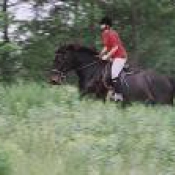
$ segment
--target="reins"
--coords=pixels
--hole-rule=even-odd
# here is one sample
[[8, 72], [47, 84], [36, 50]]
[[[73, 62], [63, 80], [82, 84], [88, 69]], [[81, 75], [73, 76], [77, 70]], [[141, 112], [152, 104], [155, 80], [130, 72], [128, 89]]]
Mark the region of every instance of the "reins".
[[[99, 61], [95, 61], [86, 65], [76, 68], [76, 70], [82, 70], [92, 66], [100, 62], [102, 60], [97, 60]], [[58, 71], [57, 69], [53, 69], [52, 72], [58, 73], [62, 75], [63, 77], [66, 72]], [[73, 71], [73, 69], [69, 69], [71, 70], [67, 71], [67, 73]]]
[[95, 61], [89, 64], [82, 66], [76, 69], [79, 70], [85, 69], [89, 67], [90, 67], [95, 64], [97, 64], [100, 60], [96, 61]]

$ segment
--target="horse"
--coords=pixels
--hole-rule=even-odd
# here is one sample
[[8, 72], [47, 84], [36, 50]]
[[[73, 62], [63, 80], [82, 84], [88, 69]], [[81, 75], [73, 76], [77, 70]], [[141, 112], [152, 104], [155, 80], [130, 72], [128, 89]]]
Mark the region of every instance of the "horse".
[[51, 71], [50, 82], [50, 83], [54, 85], [57, 84], [62, 84], [66, 74], [72, 71], [75, 71], [79, 79], [78, 80], [78, 84], [81, 98], [88, 94], [93, 94], [97, 98], [101, 99], [105, 102], [108, 91], [108, 90], [103, 80], [103, 76], [102, 72], [104, 69], [106, 65], [106, 63], [100, 60], [95, 56], [99, 54], [98, 53], [95, 49], [91, 49], [86, 47], [80, 47], [76, 45], [66, 45], [68, 46], [63, 46], [59, 48], [58, 49], [55, 53], [55, 58], [53, 62], [53, 67]]
[[[66, 76], [67, 73], [74, 70], [79, 78], [79, 88], [81, 96], [91, 93], [95, 94], [99, 98], [105, 100], [108, 92], [111, 87], [110, 84], [110, 69], [111, 67], [109, 61], [103, 61], [97, 57], [98, 53], [97, 51], [87, 47], [70, 44], [60, 47], [56, 52], [52, 72], [51, 70], [50, 82], [53, 84], [61, 84], [62, 79]], [[163, 75], [161, 75], [152, 70], [142, 70], [127, 72], [123, 70], [120, 75], [119, 81], [117, 83], [118, 87], [117, 91], [123, 95], [123, 104], [127, 104], [133, 101], [139, 101], [156, 104], [168, 104], [173, 105], [173, 99], [175, 87], [174, 79]]]

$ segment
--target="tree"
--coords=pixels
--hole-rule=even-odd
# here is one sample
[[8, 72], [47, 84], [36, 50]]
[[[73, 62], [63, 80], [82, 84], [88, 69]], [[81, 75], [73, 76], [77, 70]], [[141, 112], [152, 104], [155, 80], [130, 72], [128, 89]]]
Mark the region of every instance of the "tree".
[[9, 34], [9, 30], [11, 19], [10, 20], [10, 15], [8, 11], [8, 8], [13, 5], [8, 3], [10, 2], [7, 0], [3, 0], [3, 2], [1, 5], [2, 11], [1, 18], [2, 24], [3, 24], [1, 29], [2, 31], [2, 36], [3, 34], [2, 40], [0, 46], [0, 70], [1, 80], [10, 81], [14, 74], [14, 70], [16, 69], [16, 65], [17, 59], [16, 61], [17, 55], [18, 52], [19, 54], [19, 48], [15, 43], [11, 42]]
[[[7, 74], [4, 70], [13, 70], [15, 66], [14, 62], [18, 63], [18, 65], [22, 64], [24, 72], [33, 77], [36, 77], [40, 79], [45, 76], [45, 70], [49, 69], [52, 63], [55, 49], [61, 44], [67, 42], [77, 42], [83, 45], [101, 48], [100, 33], [98, 23], [102, 16], [107, 15], [111, 16], [114, 21], [114, 27], [118, 32], [123, 40], [129, 54], [129, 59], [146, 67], [151, 67], [168, 74], [175, 74], [174, 68], [175, 64], [174, 56], [175, 52], [174, 50], [175, 38], [174, 31], [175, 23], [173, 19], [175, 18], [175, 7], [171, 0], [149, 0], [145, 1], [135, 0], [68, 0], [20, 0], [16, 3], [9, 2], [9, 0], [3, 0], [0, 5], [2, 9], [1, 19], [4, 25], [0, 25], [3, 35], [3, 40], [0, 45], [6, 45], [0, 48], [1, 55], [0, 58], [1, 64], [1, 68], [6, 76]], [[32, 13], [34, 17], [33, 19], [20, 21], [13, 20], [12, 16], [9, 12], [9, 7], [18, 5], [22, 2], [32, 4]], [[12, 23], [19, 27], [17, 29], [13, 34], [16, 38], [11, 38], [9, 34], [9, 28]], [[18, 49], [20, 52], [20, 56], [16, 57]], [[43, 11], [45, 11], [45, 15], [43, 15]]]

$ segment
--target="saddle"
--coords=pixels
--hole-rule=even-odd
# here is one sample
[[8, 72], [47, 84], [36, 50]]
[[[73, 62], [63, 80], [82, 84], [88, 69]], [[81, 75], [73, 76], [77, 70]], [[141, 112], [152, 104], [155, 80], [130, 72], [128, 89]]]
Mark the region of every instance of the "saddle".
[[[133, 69], [130, 65], [126, 63], [123, 69], [119, 75], [119, 78], [118, 76], [117, 81], [120, 81], [117, 83], [123, 83], [121, 84], [125, 83], [125, 84], [127, 83], [126, 76], [132, 75], [138, 73], [138, 70]], [[113, 84], [111, 77], [111, 68], [112, 64], [110, 63], [108, 63], [105, 65], [103, 77], [102, 78], [105, 85], [106, 86], [110, 88], [111, 85], [112, 87], [112, 82]]]

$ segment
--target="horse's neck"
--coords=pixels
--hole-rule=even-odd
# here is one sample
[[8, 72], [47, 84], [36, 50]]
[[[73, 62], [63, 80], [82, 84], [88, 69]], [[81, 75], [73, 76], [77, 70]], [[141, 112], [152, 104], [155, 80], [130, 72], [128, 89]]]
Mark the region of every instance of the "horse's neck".
[[96, 57], [95, 56], [91, 54], [85, 54], [77, 53], [76, 58], [77, 56], [77, 61], [79, 65], [77, 66], [82, 67], [83, 67], [87, 66], [92, 63], [98, 60], [94, 58]]
[[80, 79], [84, 79], [84, 80], [90, 77], [91, 77], [96, 74], [96, 73], [99, 68], [98, 64], [94, 62], [95, 63], [91, 62], [87, 63], [89, 64], [84, 64], [80, 65], [80, 66], [76, 71], [76, 72]]
[[98, 69], [99, 71], [100, 65], [101, 64], [99, 64], [97, 59], [95, 59], [93, 55], [90, 55], [88, 58], [87, 56], [85, 57], [81, 56], [79, 59], [79, 64], [76, 70], [76, 72], [80, 80], [80, 81], [85, 83], [95, 76], [96, 76]]

